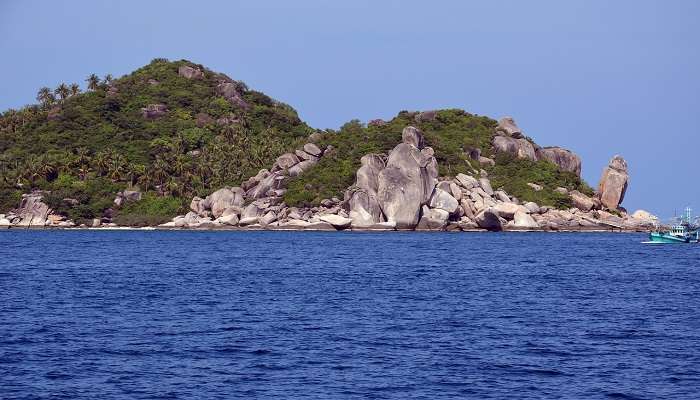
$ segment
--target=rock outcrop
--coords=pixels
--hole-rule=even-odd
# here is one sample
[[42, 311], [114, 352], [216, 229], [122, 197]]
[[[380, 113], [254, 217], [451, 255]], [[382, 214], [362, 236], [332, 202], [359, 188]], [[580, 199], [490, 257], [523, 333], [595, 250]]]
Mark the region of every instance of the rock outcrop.
[[501, 133], [514, 138], [521, 138], [524, 136], [521, 130], [517, 125], [512, 117], [508, 116], [501, 118], [498, 122], [497, 129], [496, 127], [497, 132]]
[[188, 65], [183, 65], [178, 68], [178, 74], [188, 79], [200, 79], [204, 77], [204, 74], [202, 70]]
[[627, 162], [620, 155], [615, 155], [610, 161], [608, 166], [603, 171], [598, 187], [598, 195], [602, 205], [609, 209], [617, 209], [624, 199], [625, 194], [628, 184], [629, 178]]
[[167, 113], [168, 109], [166, 105], [162, 104], [148, 104], [145, 108], [141, 108], [143, 118], [148, 119], [155, 119], [159, 118], [163, 116]]
[[398, 229], [413, 229], [419, 222], [421, 206], [427, 203], [435, 185], [437, 177], [437, 163], [433, 155], [432, 149], [423, 147], [423, 135], [419, 130], [413, 127], [407, 127], [403, 130], [402, 137], [403, 142], [396, 146], [389, 154], [385, 168], [378, 174], [378, 198], [381, 209], [388, 222], [395, 222]]
[[532, 143], [525, 139], [520, 138], [518, 139], [506, 136], [495, 136], [493, 139], [492, 145], [497, 152], [508, 153], [518, 158], [527, 159], [534, 161], [538, 160], [537, 159], [535, 148]]
[[43, 198], [44, 192], [35, 191], [31, 193], [22, 195], [22, 198], [19, 207], [15, 212], [15, 213], [20, 219], [14, 224], [18, 226], [44, 226], [50, 211], [49, 206], [43, 202]]
[[556, 165], [560, 170], [574, 173], [579, 177], [581, 173], [581, 158], [577, 155], [569, 150], [559, 147], [545, 147], [537, 150], [537, 158], [543, 160], [549, 161]]

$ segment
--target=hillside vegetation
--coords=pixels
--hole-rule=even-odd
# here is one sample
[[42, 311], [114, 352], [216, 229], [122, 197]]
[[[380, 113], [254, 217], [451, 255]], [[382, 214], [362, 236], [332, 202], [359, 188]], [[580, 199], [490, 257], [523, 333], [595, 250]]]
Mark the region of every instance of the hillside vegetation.
[[[339, 131], [326, 131], [319, 142], [324, 146], [331, 145], [335, 151], [329, 156], [324, 157], [316, 167], [291, 181], [284, 199], [287, 204], [297, 206], [318, 204], [322, 199], [335, 197], [342, 198], [344, 190], [353, 183], [362, 156], [369, 153], [387, 153], [401, 142], [401, 131], [405, 126], [414, 125], [423, 131], [427, 145], [434, 149], [440, 175], [445, 178], [455, 176], [459, 173], [470, 173], [484, 169], [496, 188], [502, 188], [524, 201], [533, 201], [539, 204], [563, 208], [571, 207], [570, 197], [553, 191], [558, 187], [578, 190], [588, 194], [593, 190], [574, 173], [560, 171], [555, 164], [542, 160], [536, 161], [518, 159], [506, 154], [495, 154], [491, 146], [497, 122], [491, 118], [471, 114], [459, 109], [437, 110], [430, 119], [422, 119], [420, 113], [403, 111], [389, 121], [366, 126], [355, 120], [343, 125]], [[466, 151], [473, 148], [483, 149], [483, 154], [496, 159], [496, 166], [480, 166], [478, 162], [469, 158]], [[537, 183], [543, 186], [542, 190], [536, 191], [526, 183]]]
[[[4, 112], [0, 118], [0, 209], [5, 210], [16, 207], [21, 193], [36, 189], [53, 191], [52, 198], [72, 198], [80, 201], [80, 207], [70, 207], [57, 200], [53, 206], [75, 219], [99, 217], [111, 204], [117, 191], [135, 185], [143, 191], [151, 191], [158, 195], [146, 196], [146, 201], [165, 196], [184, 204], [194, 195], [205, 195], [223, 185], [234, 185], [272, 163], [279, 154], [298, 145], [312, 130], [299, 119], [295, 109], [248, 88], [242, 82], [234, 82], [246, 106], [226, 100], [216, 89], [220, 81], [228, 78], [186, 61], [169, 62], [163, 59], [156, 60], [120, 79], [88, 77], [88, 92], [81, 93], [76, 84], [67, 92], [60, 86], [53, 92], [46, 88], [41, 89], [37, 98], [41, 104]], [[191, 79], [178, 75], [178, 67], [189, 65], [202, 71], [203, 76]], [[155, 104], [165, 106], [166, 111], [156, 118], [145, 117], [143, 109]]]
[[[494, 185], [521, 199], [559, 207], [568, 207], [570, 199], [553, 191], [559, 186], [591, 193], [590, 189], [575, 174], [560, 172], [554, 165], [544, 161], [532, 162], [494, 154], [491, 145], [497, 121], [456, 109], [438, 110], [425, 119], [423, 113], [403, 111], [389, 121], [380, 121], [365, 125], [356, 120], [348, 122], [338, 130], [315, 131], [301, 120], [294, 109], [223, 75], [185, 60], [173, 62], [156, 58], [149, 64], [121, 78], [89, 76], [85, 93], [76, 84], [40, 89], [37, 98], [40, 103], [0, 114], [0, 212], [17, 207], [22, 193], [38, 189], [48, 191], [45, 200], [54, 210], [78, 222], [111, 214], [118, 223], [132, 225], [159, 223], [185, 211], [192, 196], [204, 196], [221, 187], [238, 185], [261, 169], [270, 167], [279, 155], [300, 147], [314, 131], [319, 147], [333, 147], [309, 172], [290, 180], [284, 200], [288, 205], [315, 205], [325, 198], [342, 197], [346, 188], [352, 184], [362, 156], [369, 153], [387, 153], [401, 141], [401, 130], [409, 124], [423, 130], [427, 144], [434, 149], [441, 177], [449, 177], [485, 169]], [[112, 211], [116, 192], [132, 188], [144, 193], [142, 201]], [[483, 155], [497, 159], [496, 166], [484, 167], [468, 156], [468, 150], [480, 148]], [[538, 182], [544, 190], [534, 192], [527, 182]], [[189, 66], [190, 76], [178, 71]]]

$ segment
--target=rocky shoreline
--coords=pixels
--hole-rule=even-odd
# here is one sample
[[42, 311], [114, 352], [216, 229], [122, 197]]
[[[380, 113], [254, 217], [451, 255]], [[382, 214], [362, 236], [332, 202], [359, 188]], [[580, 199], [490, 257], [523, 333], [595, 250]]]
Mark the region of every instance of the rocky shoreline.
[[[522, 201], [499, 188], [494, 190], [485, 170], [473, 170], [470, 175], [461, 173], [454, 177], [439, 177], [434, 150], [426, 145], [422, 132], [413, 126], [403, 128], [401, 143], [387, 154], [367, 154], [361, 158], [361, 167], [357, 170], [355, 183], [346, 190], [343, 198], [324, 199], [316, 207], [289, 207], [283, 201], [287, 180], [312, 168], [322, 157], [334, 154], [332, 146], [321, 149], [313, 142], [314, 138], [294, 152], [280, 155], [270, 169], [261, 170], [238, 187], [223, 187], [204, 198], [194, 197], [190, 204], [190, 213], [174, 217], [170, 222], [147, 229], [338, 231], [512, 231], [605, 232], [614, 231], [649, 232], [657, 222], [654, 216], [643, 210], [630, 214], [620, 206], [625, 194], [629, 178], [626, 161], [620, 156], [614, 156], [603, 172], [597, 191], [593, 196], [560, 187], [556, 191], [569, 197], [573, 207], [563, 210]], [[544, 158], [563, 169], [580, 175], [581, 159], [568, 150], [559, 148], [540, 148], [524, 138], [511, 118], [502, 118], [492, 145], [499, 151], [532, 160]], [[0, 228], [76, 228], [74, 223], [54, 214], [42, 200], [42, 192], [24, 194], [19, 208], [10, 214], [0, 214]], [[122, 191], [115, 198], [115, 207], [140, 199], [139, 191]], [[90, 227], [121, 228], [109, 222], [95, 219]], [[482, 165], [495, 162], [477, 153], [478, 160]], [[534, 191], [542, 189], [535, 181], [530, 184]]]

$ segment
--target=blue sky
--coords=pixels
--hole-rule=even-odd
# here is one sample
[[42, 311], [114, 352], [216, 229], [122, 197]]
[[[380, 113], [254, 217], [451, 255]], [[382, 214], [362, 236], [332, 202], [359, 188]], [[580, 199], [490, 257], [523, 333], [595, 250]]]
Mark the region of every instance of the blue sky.
[[229, 1], [225, 2], [143, 1], [4, 1], [0, 1], [0, 110], [32, 103], [38, 87], [83, 81], [89, 73], [123, 75], [157, 57], [188, 59], [222, 72], [295, 107], [303, 119], [317, 128], [336, 128], [351, 119], [390, 118], [401, 110], [457, 108], [492, 117], [512, 115], [523, 130], [541, 145], [559, 145], [577, 152], [583, 159], [583, 177], [595, 187], [606, 162], [618, 152], [628, 160], [632, 178], [624, 205], [631, 211], [643, 207], [665, 218], [689, 204], [700, 212], [697, 153], [700, 143], [697, 120], [700, 109], [700, 48], [697, 30], [700, 13], [699, 1], [421, 1]]

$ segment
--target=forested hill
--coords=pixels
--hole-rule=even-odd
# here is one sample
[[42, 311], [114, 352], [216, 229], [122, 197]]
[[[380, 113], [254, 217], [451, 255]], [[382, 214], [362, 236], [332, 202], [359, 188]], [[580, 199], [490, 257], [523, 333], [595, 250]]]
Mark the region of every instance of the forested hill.
[[[58, 197], [77, 198], [81, 204], [80, 212], [70, 212], [71, 216], [89, 218], [99, 215], [112, 201], [117, 190], [135, 184], [144, 192], [157, 190], [162, 195], [185, 199], [225, 185], [234, 185], [273, 162], [278, 155], [295, 146], [312, 132], [291, 107], [249, 88], [245, 84], [187, 61], [171, 62], [157, 58], [149, 64], [121, 78], [91, 76], [86, 79], [87, 90], [82, 93], [79, 86], [62, 84], [54, 90], [42, 88], [36, 97], [40, 104], [4, 112], [0, 118], [0, 212], [16, 207], [21, 194], [35, 188], [50, 190]], [[169, 212], [174, 212], [175, 202], [171, 202]]]
[[[363, 154], [387, 152], [400, 141], [403, 127], [414, 125], [425, 132], [427, 144], [434, 148], [441, 176], [454, 176], [458, 173], [487, 173], [496, 184], [521, 199], [562, 208], [572, 205], [569, 197], [554, 190], [559, 187], [591, 193], [590, 189], [579, 177], [580, 171], [560, 165], [530, 139], [515, 131], [499, 137], [499, 124], [491, 118], [473, 115], [462, 110], [441, 110], [421, 113], [403, 111], [389, 121], [374, 120], [367, 124], [351, 121], [339, 130], [314, 130], [302, 121], [293, 108], [226, 76], [186, 60], [172, 62], [164, 59], [155, 59], [149, 64], [121, 78], [88, 76], [84, 85], [62, 84], [55, 89], [41, 88], [37, 94], [38, 104], [4, 112], [0, 117], [0, 213], [16, 208], [23, 193], [44, 190], [44, 200], [54, 212], [78, 222], [107, 216], [122, 224], [156, 224], [186, 211], [193, 196], [203, 197], [220, 187], [237, 186], [264, 168], [269, 168], [281, 154], [295, 150], [312, 138], [321, 146], [335, 149], [306, 174], [291, 180], [284, 200], [290, 205], [312, 205], [332, 196], [340, 197], [353, 180]], [[142, 201], [117, 210], [114, 206], [115, 193], [128, 188], [143, 193]], [[534, 190], [530, 182], [538, 182], [541, 188]]]

